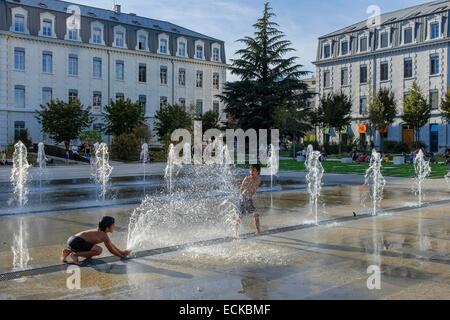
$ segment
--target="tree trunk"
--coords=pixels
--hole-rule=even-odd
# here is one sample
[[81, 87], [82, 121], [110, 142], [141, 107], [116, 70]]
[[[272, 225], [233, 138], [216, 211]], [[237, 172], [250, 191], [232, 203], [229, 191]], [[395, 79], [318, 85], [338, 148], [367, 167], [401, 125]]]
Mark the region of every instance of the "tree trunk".
[[342, 154], [342, 134], [340, 130], [339, 131], [339, 154]]
[[383, 154], [384, 150], [384, 132], [382, 135], [380, 132], [380, 153]]

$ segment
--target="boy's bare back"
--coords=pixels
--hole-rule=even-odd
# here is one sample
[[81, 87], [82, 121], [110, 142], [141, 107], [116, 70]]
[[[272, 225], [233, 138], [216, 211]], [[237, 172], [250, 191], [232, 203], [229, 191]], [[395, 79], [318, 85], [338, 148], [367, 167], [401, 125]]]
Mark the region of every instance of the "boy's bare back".
[[79, 237], [92, 244], [98, 244], [106, 242], [109, 238], [107, 234], [105, 232], [97, 230], [89, 230], [78, 233], [74, 236]]

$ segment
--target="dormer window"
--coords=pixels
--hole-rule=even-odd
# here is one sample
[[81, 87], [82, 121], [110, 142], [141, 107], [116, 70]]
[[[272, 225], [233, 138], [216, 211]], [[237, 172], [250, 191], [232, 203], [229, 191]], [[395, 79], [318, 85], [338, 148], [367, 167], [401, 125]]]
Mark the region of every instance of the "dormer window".
[[52, 35], [53, 24], [51, 20], [47, 19], [44, 19], [43, 21], [42, 32], [43, 36], [51, 37]]
[[195, 58], [201, 60], [205, 59], [204, 58], [204, 43], [201, 41], [196, 41], [195, 44]]
[[186, 55], [186, 43], [184, 42], [179, 42], [178, 45], [178, 55], [181, 57], [185, 57]]
[[95, 28], [93, 29], [93, 33], [92, 40], [93, 38], [93, 43], [97, 44], [101, 44], [102, 42], [102, 30], [99, 28]]
[[69, 29], [69, 31], [68, 36], [69, 40], [77, 41], [78, 39], [78, 30], [76, 29]]
[[137, 41], [136, 50], [143, 51], [147, 51], [149, 50], [148, 45], [148, 35], [147, 31], [143, 30], [138, 30], [136, 36], [137, 34]]
[[215, 62], [219, 62], [221, 61], [220, 52], [220, 44], [216, 43], [215, 42], [212, 46], [212, 55], [211, 60]]
[[325, 44], [324, 47], [323, 51], [323, 55], [324, 59], [330, 58], [331, 56], [331, 44]]
[[147, 44], [146, 46], [147, 38], [147, 37], [143, 35], [140, 35], [138, 39], [139, 39], [138, 42], [138, 49], [141, 50], [146, 50]]
[[411, 27], [405, 27], [403, 30], [403, 44], [409, 44], [413, 43], [413, 28]]
[[359, 40], [359, 52], [367, 52], [368, 48], [368, 37], [366, 36], [362, 36]]
[[431, 23], [430, 24], [430, 39], [436, 39], [440, 37], [440, 26], [439, 22], [433, 22]]
[[380, 33], [380, 46], [379, 46], [381, 49], [389, 47], [389, 33], [388, 31], [384, 31]]
[[160, 39], [160, 49], [159, 49], [161, 54], [167, 54], [167, 40], [165, 39]]
[[347, 40], [343, 40], [341, 43], [341, 55], [347, 55], [349, 52], [349, 41]]
[[169, 35], [168, 35], [164, 33], [160, 33], [162, 34], [159, 34], [158, 39], [159, 46], [158, 47], [158, 52], [159, 54], [170, 55], [169, 44]]
[[91, 36], [90, 43], [96, 44], [99, 45], [105, 45], [103, 34], [104, 32], [104, 28], [103, 24], [97, 21], [91, 23]]
[[25, 29], [25, 18], [24, 16], [20, 14], [16, 14], [15, 16], [14, 29], [15, 32], [19, 32], [23, 33]]
[[117, 31], [115, 35], [115, 43], [116, 47], [124, 47], [124, 33], [121, 31]]

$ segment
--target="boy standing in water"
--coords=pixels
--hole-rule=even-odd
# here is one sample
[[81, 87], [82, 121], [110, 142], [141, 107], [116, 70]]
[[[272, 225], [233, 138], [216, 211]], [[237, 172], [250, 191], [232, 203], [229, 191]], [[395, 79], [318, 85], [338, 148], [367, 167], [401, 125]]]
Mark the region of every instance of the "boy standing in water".
[[108, 235], [108, 233], [112, 233], [115, 228], [115, 220], [111, 217], [103, 217], [99, 224], [98, 230], [89, 230], [81, 232], [69, 238], [67, 243], [67, 247], [61, 252], [61, 262], [68, 263], [66, 258], [70, 257], [73, 264], [79, 265], [79, 257], [85, 258], [87, 260], [95, 256], [100, 256], [103, 250], [98, 244], [104, 243], [109, 252], [116, 256], [123, 258], [127, 257], [130, 253], [129, 249], [122, 251], [113, 244]]
[[254, 206], [253, 197], [256, 193], [261, 183], [259, 178], [261, 170], [260, 165], [250, 165], [250, 174], [246, 177], [244, 179], [241, 185], [240, 190], [242, 198], [241, 203], [241, 215], [253, 215], [254, 223], [256, 230], [256, 235], [260, 235], [261, 232], [260, 227], [260, 219], [259, 214]]

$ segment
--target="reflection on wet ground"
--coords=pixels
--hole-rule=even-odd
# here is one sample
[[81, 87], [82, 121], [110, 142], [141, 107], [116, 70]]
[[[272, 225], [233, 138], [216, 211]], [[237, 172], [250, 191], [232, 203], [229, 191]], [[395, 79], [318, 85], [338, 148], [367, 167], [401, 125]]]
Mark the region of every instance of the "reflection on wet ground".
[[[415, 197], [407, 186], [393, 186], [386, 189], [382, 215], [356, 220], [338, 220], [368, 212], [367, 188], [357, 185], [344, 185], [324, 188], [321, 200], [321, 221], [338, 219], [333, 224], [295, 230], [204, 246], [197, 245], [170, 252], [124, 261], [109, 261], [105, 255], [82, 269], [81, 290], [74, 292], [66, 288], [67, 275], [63, 270], [34, 276], [20, 282], [0, 281], [0, 298], [41, 299], [51, 298], [76, 299], [212, 299], [425, 299], [450, 298], [450, 204], [442, 203], [422, 209], [416, 208]], [[119, 228], [112, 238], [120, 247], [125, 247], [128, 219], [136, 205], [117, 205], [104, 208], [54, 210], [50, 213], [25, 215], [28, 231], [32, 268], [58, 264], [59, 251], [69, 236], [83, 229], [95, 228], [100, 217], [107, 214], [115, 217]], [[263, 230], [268, 230], [310, 223], [312, 219], [308, 205], [308, 197], [304, 189], [292, 190], [300, 186], [294, 183], [285, 183], [277, 192], [261, 192], [255, 201], [262, 215]], [[154, 231], [168, 246], [229, 236], [218, 225], [177, 226], [177, 232], [165, 233], [163, 229]], [[12, 258], [10, 247], [18, 216], [2, 216], [0, 220], [0, 273], [10, 271]], [[382, 274], [382, 290], [368, 290], [366, 283], [368, 276], [367, 269], [371, 264], [380, 266]], [[428, 203], [450, 198], [446, 190], [434, 190], [425, 196]], [[244, 219], [242, 233], [253, 232], [251, 219]], [[59, 192], [71, 198], [80, 200], [74, 191], [62, 188]], [[148, 243], [148, 249], [160, 248], [161, 242]], [[395, 208], [408, 207], [403, 212]], [[137, 181], [121, 181], [126, 184]]]

